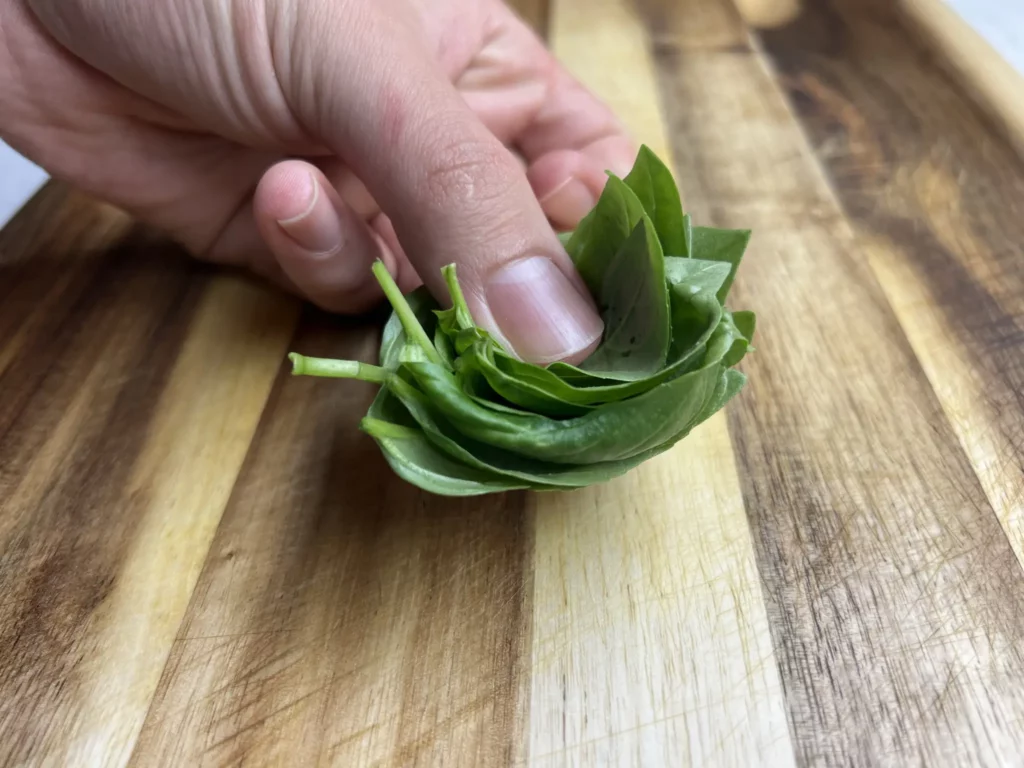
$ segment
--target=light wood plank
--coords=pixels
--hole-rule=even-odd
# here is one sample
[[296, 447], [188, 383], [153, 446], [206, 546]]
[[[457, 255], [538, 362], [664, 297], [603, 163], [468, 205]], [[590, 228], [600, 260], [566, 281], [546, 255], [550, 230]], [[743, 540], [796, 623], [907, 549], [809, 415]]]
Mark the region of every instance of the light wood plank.
[[[616, 765], [785, 766], [793, 763], [781, 689], [725, 420], [719, 415], [669, 453], [613, 483], [563, 496], [530, 498], [535, 529], [533, 629], [530, 719], [530, 765]], [[560, 0], [554, 7], [551, 38], [555, 52], [584, 83], [610, 102], [636, 136], [671, 161], [645, 30], [627, 2]], [[722, 18], [734, 23], [736, 14], [707, 16], [706, 39], [735, 40], [738, 29], [721, 27]]]
[[[702, 199], [715, 224], [753, 228], [752, 248], [735, 286], [736, 302], [759, 312], [758, 353], [749, 358], [750, 390], [730, 411], [730, 423], [765, 587], [798, 759], [809, 764], [903, 763], [984, 765], [1012, 763], [1020, 755], [1024, 673], [1024, 613], [1019, 608], [1024, 579], [992, 508], [827, 181], [765, 60], [756, 52], [661, 49], [660, 58], [676, 145], [689, 147], [681, 176], [688, 199]], [[835, 47], [834, 38], [816, 37], [821, 50]]]
[[974, 110], [972, 95], [955, 87], [934, 62], [909, 43], [898, 15], [858, 3], [840, 3], [833, 14], [808, 14], [805, 24], [841, 26], [852, 45], [831, 60], [806, 55], [808, 35], [799, 29], [767, 39], [767, 50], [785, 74], [814, 146], [831, 174], [837, 194], [856, 227], [859, 242], [972, 463], [1019, 559], [1024, 564], [1024, 471], [1020, 457], [1020, 436], [1024, 431], [1024, 274], [1020, 268], [1020, 243], [1024, 241], [1024, 163]]
[[[4, 604], [0, 618], [0, 738], [6, 758], [20, 764], [123, 765], [132, 750], [217, 524], [249, 444], [297, 316], [295, 305], [262, 288], [230, 277], [204, 281], [191, 262], [146, 239], [96, 242], [111, 227], [82, 204], [63, 213], [51, 209], [51, 224], [70, 226], [58, 240], [7, 269], [7, 285], [41, 293], [42, 316], [18, 302], [0, 311], [0, 322], [24, 320], [0, 353], [9, 363], [0, 374], [0, 582]], [[74, 220], [87, 220], [86, 237], [74, 237]], [[55, 301], [38, 278], [41, 269], [58, 297]]]
[[[176, 642], [133, 759], [134, 765], [404, 765], [509, 765], [521, 741], [520, 679], [528, 634], [529, 573], [526, 569], [529, 541], [521, 494], [464, 500], [427, 496], [395, 478], [372, 441], [357, 428], [374, 390], [361, 383], [294, 378], [282, 373]], [[379, 341], [378, 329], [311, 314], [293, 347], [307, 354], [374, 359]]]
[[214, 280], [203, 295], [173, 370], [126, 490], [129, 498], [145, 498], [134, 541], [124, 554], [117, 584], [106, 601], [91, 638], [99, 652], [82, 664], [81, 671], [95, 682], [91, 690], [82, 693], [89, 717], [78, 725], [81, 748], [74, 752], [75, 760], [104, 765], [126, 761], [142, 725], [222, 514], [257, 425], [297, 317], [296, 304], [245, 282], [225, 277]]

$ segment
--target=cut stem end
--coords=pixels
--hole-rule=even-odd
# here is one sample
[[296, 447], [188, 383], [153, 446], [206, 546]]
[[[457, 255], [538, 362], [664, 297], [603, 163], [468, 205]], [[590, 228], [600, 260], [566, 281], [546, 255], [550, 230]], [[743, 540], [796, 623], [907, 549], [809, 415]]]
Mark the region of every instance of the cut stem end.
[[380, 384], [385, 382], [387, 373], [383, 368], [376, 366], [356, 361], [327, 359], [302, 356], [296, 353], [291, 353], [287, 356], [293, 365], [292, 374], [296, 376], [307, 376], [331, 378], [342, 378], [353, 379]]

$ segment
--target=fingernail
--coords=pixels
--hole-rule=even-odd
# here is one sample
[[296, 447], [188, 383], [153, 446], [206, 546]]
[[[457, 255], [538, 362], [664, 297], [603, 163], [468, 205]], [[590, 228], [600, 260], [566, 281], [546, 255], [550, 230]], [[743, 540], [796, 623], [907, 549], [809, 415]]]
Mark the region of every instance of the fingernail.
[[592, 306], [563, 273], [549, 258], [539, 256], [516, 260], [506, 265], [491, 276], [486, 288], [488, 306], [501, 332], [522, 359], [541, 365], [560, 360], [579, 362], [576, 358], [599, 339], [603, 331], [603, 323]]
[[[308, 178], [308, 187], [305, 191], [306, 207], [295, 216], [278, 220], [278, 224], [301, 248], [316, 256], [326, 257], [334, 254], [341, 250], [343, 243], [343, 233], [339, 215], [321, 189], [317, 180], [309, 173]], [[297, 199], [302, 199], [302, 195], [296, 195]]]
[[570, 177], [540, 200], [543, 209], [549, 218], [558, 223], [574, 228], [579, 222], [595, 206], [596, 200], [591, 192], [583, 182], [574, 177]]

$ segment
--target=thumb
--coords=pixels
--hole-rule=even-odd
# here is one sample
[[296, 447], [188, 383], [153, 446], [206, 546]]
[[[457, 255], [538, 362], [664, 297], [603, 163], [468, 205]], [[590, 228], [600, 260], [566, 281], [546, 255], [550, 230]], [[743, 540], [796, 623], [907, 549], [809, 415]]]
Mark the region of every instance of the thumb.
[[[414, 31], [406, 27], [372, 28], [385, 23], [376, 12], [361, 22], [361, 40], [373, 41], [374, 51], [361, 59], [359, 83], [347, 82], [339, 90], [335, 73], [350, 70], [339, 58], [353, 54], [333, 45], [308, 47], [316, 94], [335, 96], [319, 99], [302, 121], [316, 126], [325, 143], [345, 160], [389, 217], [401, 244], [421, 279], [440, 301], [447, 295], [440, 269], [453, 262], [474, 319], [523, 359], [540, 364], [562, 360], [578, 364], [598, 345], [604, 327], [591, 298], [547, 219], [520, 163], [471, 111]], [[330, 41], [330, 36], [312, 35], [297, 38]]]
[[432, 136], [409, 161], [419, 165], [419, 173], [401, 180], [408, 202], [398, 203], [391, 215], [400, 242], [414, 244], [407, 252], [420, 277], [440, 298], [445, 290], [440, 269], [453, 262], [475, 322], [488, 329], [521, 358], [543, 365], [558, 360], [579, 363], [596, 348], [604, 328], [592, 299], [546, 217], [524, 172], [501, 143], [477, 128], [475, 115], [450, 116], [443, 136]]

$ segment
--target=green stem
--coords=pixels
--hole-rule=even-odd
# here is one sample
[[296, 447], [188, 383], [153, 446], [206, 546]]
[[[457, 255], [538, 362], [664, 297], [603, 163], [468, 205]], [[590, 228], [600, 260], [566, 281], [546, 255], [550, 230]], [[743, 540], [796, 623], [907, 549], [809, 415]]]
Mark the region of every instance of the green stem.
[[371, 417], [365, 417], [360, 422], [361, 428], [375, 438], [389, 438], [403, 440], [413, 439], [422, 436], [423, 432], [420, 430], [397, 424]]
[[398, 286], [394, 281], [383, 262], [378, 259], [372, 267], [373, 272], [399, 319], [408, 337], [417, 343], [423, 350], [430, 362], [444, 366], [443, 361], [422, 327]]
[[387, 372], [383, 368], [361, 362], [308, 357], [291, 352], [288, 356], [293, 365], [293, 375], [300, 375], [319, 377], [356, 379], [363, 381], [381, 384], [386, 382]]
[[458, 309], [461, 306], [465, 306], [465, 299], [456, 275], [456, 268], [454, 264], [450, 264], [443, 268], [442, 272], [446, 282], [448, 290], [454, 306]]

